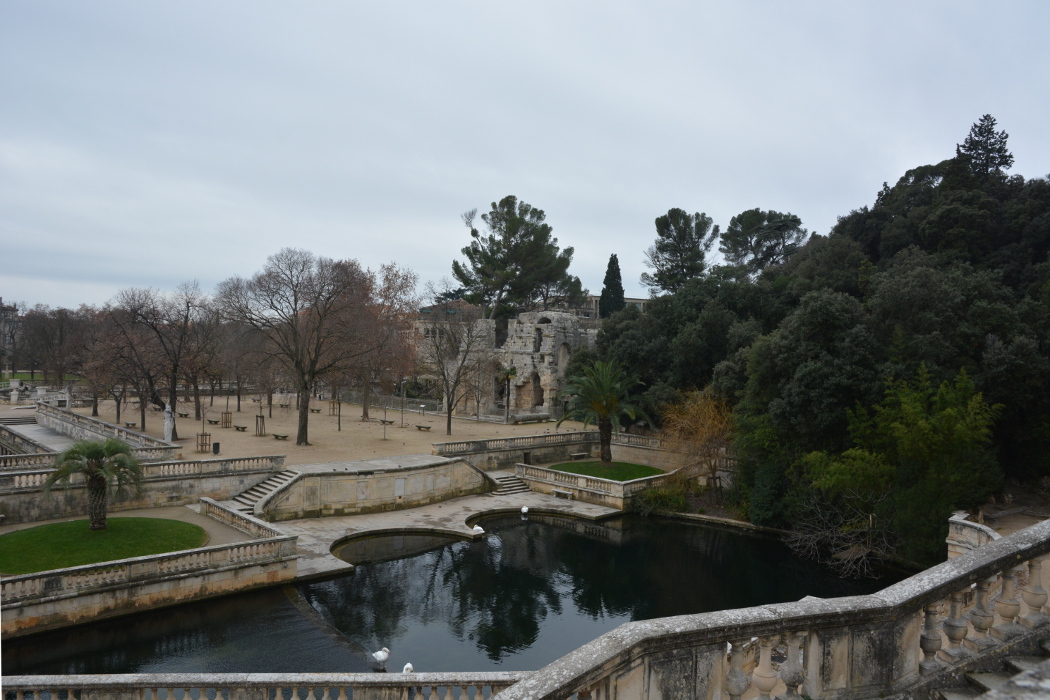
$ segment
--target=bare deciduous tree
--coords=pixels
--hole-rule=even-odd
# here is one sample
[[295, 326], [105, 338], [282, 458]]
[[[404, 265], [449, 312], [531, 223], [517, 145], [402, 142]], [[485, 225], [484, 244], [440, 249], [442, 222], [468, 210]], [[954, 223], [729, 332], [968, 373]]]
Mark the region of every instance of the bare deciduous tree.
[[281, 363], [294, 382], [299, 399], [297, 445], [308, 445], [309, 398], [319, 378], [350, 364], [351, 360], [371, 348], [371, 341], [360, 332], [358, 310], [366, 303], [371, 292], [368, 276], [355, 261], [336, 261], [301, 250], [286, 248], [269, 258], [264, 268], [249, 279], [234, 277], [221, 283], [217, 294], [226, 320], [241, 322], [267, 338], [267, 352]]
[[472, 363], [488, 337], [485, 326], [479, 322], [482, 316], [480, 308], [457, 299], [448, 299], [449, 282], [440, 287], [429, 285], [427, 295], [433, 303], [421, 310], [417, 339], [419, 359], [423, 366], [422, 373], [431, 376], [438, 382], [446, 412], [446, 435], [452, 435], [452, 416], [456, 407], [466, 394], [461, 388], [469, 374]]

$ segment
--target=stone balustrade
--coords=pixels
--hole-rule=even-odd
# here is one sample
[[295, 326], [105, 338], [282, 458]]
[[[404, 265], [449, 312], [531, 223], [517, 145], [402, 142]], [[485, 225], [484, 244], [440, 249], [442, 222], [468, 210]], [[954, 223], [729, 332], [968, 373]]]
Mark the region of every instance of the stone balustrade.
[[630, 500], [636, 495], [647, 489], [660, 485], [671, 476], [673, 472], [651, 476], [624, 482], [589, 476], [558, 471], [546, 468], [523, 464], [516, 464], [515, 475], [528, 483], [531, 490], [543, 493], [553, 493], [558, 490], [570, 491], [577, 500], [625, 510], [630, 504]]
[[269, 538], [280, 537], [284, 534], [263, 521], [222, 505], [207, 497], [202, 497], [200, 501], [202, 514], [219, 520], [241, 531], [256, 537]]
[[179, 552], [139, 557], [102, 563], [0, 578], [0, 592], [5, 612], [11, 603], [45, 596], [49, 601], [86, 594], [116, 584], [129, 584], [148, 581], [173, 573], [186, 573], [209, 570], [228, 566], [268, 562], [295, 555], [296, 536], [280, 536], [267, 539], [207, 547]]
[[496, 439], [435, 443], [433, 446], [435, 455], [454, 456], [500, 450], [517, 450], [556, 445], [567, 445], [598, 441], [598, 431], [587, 431], [585, 432], [548, 434]]
[[31, 469], [35, 467], [52, 467], [58, 454], [54, 452], [46, 452], [44, 453], [18, 454], [0, 456], [0, 472]]
[[[726, 696], [735, 700], [752, 693], [767, 700], [776, 687], [784, 689], [778, 698], [874, 698], [931, 687], [980, 664], [983, 656], [1029, 645], [1046, 636], [1048, 595], [1043, 585], [1043, 564], [1050, 550], [1050, 521], [1043, 522], [953, 558], [872, 595], [823, 600], [808, 598], [798, 602], [627, 623], [534, 673], [498, 695], [499, 700], [565, 700], [573, 696], [601, 700], [628, 697], [641, 699], [675, 697], [699, 700]], [[784, 652], [778, 668], [773, 665], [772, 653], [777, 646]], [[1001, 593], [992, 601], [989, 591], [1001, 577]], [[971, 611], [965, 610], [970, 597], [974, 600]]]
[[151, 436], [64, 409], [38, 402], [36, 413], [37, 423], [75, 439], [96, 439], [115, 438], [125, 442], [132, 447], [133, 456], [144, 461], [154, 461], [174, 458], [181, 454], [182, 446], [175, 443], [169, 443]]
[[969, 520], [969, 514], [965, 511], [957, 511], [949, 518], [949, 533], [946, 540], [948, 547], [948, 557], [952, 558], [1001, 538], [999, 534], [987, 526]]
[[453, 700], [457, 695], [462, 700], [487, 698], [512, 685], [527, 674], [508, 672], [480, 672], [474, 673], [354, 674], [319, 673], [301, 674], [138, 674], [131, 676], [109, 675], [31, 676], [4, 678], [4, 690], [18, 700], [39, 699], [47, 694], [56, 699], [67, 692], [69, 697], [104, 697], [126, 700], [150, 697], [154, 700], [173, 700], [184, 692], [184, 697], [224, 697], [224, 690], [229, 697], [241, 700], [267, 700], [287, 697], [310, 700], [407, 700], [411, 697]]

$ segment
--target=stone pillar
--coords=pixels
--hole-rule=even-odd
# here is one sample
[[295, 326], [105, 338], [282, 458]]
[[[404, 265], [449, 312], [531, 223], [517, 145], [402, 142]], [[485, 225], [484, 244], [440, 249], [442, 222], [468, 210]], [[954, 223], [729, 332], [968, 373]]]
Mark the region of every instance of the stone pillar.
[[1050, 621], [1050, 617], [1042, 611], [1047, 602], [1048, 595], [1042, 584], [1041, 566], [1048, 556], [1044, 555], [1029, 561], [1029, 576], [1028, 583], [1022, 592], [1022, 598], [1028, 608], [1028, 612], [1021, 620], [1021, 624], [1031, 629], [1042, 625]]
[[767, 636], [759, 638], [759, 661], [752, 673], [752, 683], [759, 692], [759, 700], [770, 700], [770, 693], [776, 684], [777, 680], [777, 673], [772, 667], [771, 661], [772, 637]]
[[997, 641], [988, 634], [994, 622], [994, 614], [991, 609], [989, 598], [989, 588], [998, 580], [996, 576], [977, 581], [976, 599], [974, 607], [969, 614], [974, 630], [974, 636], [965, 639], [966, 646], [977, 651], [996, 645]]
[[935, 658], [942, 645], [941, 634], [936, 621], [938, 602], [931, 602], [924, 607], [924, 630], [920, 638], [920, 648], [924, 655], [924, 659], [920, 664], [920, 669], [923, 674], [933, 673], [940, 670], [944, 666]]
[[804, 637], [804, 633], [788, 633], [786, 637], [787, 651], [787, 661], [780, 668], [780, 677], [784, 682], [787, 690], [781, 695], [775, 700], [802, 700], [798, 690], [805, 678], [801, 662], [801, 647]]
[[748, 690], [750, 684], [746, 674], [743, 672], [744, 653], [743, 648], [748, 640], [739, 640], [731, 642], [730, 665], [730, 671], [727, 673], [725, 687], [729, 695], [731, 700], [740, 700], [741, 696]]
[[1007, 640], [1022, 634], [1024, 630], [1016, 621], [1020, 610], [1020, 602], [1016, 594], [1016, 576], [1022, 569], [1024, 565], [1019, 565], [1005, 570], [1003, 574], [1003, 588], [995, 604], [995, 610], [1003, 621], [991, 629], [991, 634], [1002, 640]]
[[939, 657], [949, 663], [954, 663], [960, 660], [970, 652], [960, 644], [967, 635], [969, 623], [962, 613], [964, 605], [964, 599], [968, 592], [969, 588], [951, 594], [950, 613], [948, 618], [943, 624], [944, 635], [949, 639], [948, 648], [939, 650]]

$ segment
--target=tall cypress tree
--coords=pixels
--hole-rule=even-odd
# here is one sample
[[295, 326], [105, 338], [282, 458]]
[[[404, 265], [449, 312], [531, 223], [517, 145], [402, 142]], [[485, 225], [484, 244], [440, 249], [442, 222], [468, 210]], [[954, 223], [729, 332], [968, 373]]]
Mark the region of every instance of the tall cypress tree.
[[616, 254], [611, 254], [603, 283], [598, 310], [600, 318], [606, 318], [614, 313], [623, 309], [626, 305], [620, 268]]

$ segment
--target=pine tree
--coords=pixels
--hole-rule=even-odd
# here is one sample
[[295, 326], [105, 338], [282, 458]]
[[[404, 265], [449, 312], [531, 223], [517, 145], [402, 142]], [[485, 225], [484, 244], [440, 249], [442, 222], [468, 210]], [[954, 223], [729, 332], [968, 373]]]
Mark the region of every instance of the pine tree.
[[956, 146], [957, 157], [967, 162], [974, 174], [980, 178], [986, 178], [993, 173], [999, 173], [1012, 167], [1014, 158], [1007, 148], [1008, 133], [1004, 130], [995, 132], [996, 120], [989, 114], [985, 114], [977, 123], [973, 124], [969, 134], [962, 144]]
[[599, 301], [599, 306], [598, 310], [600, 318], [605, 318], [623, 309], [626, 305], [620, 268], [616, 254], [611, 254], [603, 283], [603, 287]]

